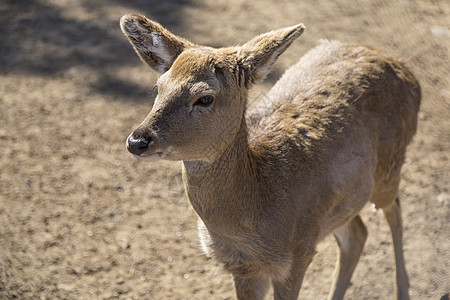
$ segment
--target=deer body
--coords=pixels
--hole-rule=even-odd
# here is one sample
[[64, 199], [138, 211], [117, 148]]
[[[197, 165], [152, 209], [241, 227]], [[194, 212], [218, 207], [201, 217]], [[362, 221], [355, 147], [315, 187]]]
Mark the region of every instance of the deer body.
[[407, 145], [415, 132], [420, 101], [420, 88], [416, 80], [402, 64], [368, 47], [326, 41], [308, 53], [284, 74], [268, 94], [268, 102], [246, 113], [246, 97], [251, 85], [265, 76], [275, 60], [303, 30], [301, 24], [262, 35], [239, 47], [216, 49], [198, 46], [171, 34], [158, 24], [138, 15], [123, 16], [121, 25], [140, 57], [154, 69], [165, 72], [158, 81], [158, 96], [149, 115], [127, 140], [128, 149], [139, 159], [162, 159], [183, 160], [183, 176], [188, 197], [199, 216], [199, 231], [205, 251], [215, 256], [234, 276], [237, 298], [242, 299], [262, 299], [271, 281], [276, 299], [296, 299], [306, 270], [314, 255], [317, 243], [328, 234], [335, 234], [340, 251], [330, 299], [342, 299], [363, 248], [367, 232], [358, 214], [367, 202], [371, 201], [384, 211], [392, 231], [396, 258], [397, 298], [408, 299], [408, 280], [403, 261], [400, 208], [397, 196], [401, 169]]

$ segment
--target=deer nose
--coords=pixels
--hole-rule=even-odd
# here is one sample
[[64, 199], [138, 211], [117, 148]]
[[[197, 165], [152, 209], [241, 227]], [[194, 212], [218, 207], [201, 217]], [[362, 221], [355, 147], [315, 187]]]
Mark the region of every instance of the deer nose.
[[136, 155], [140, 155], [146, 152], [148, 149], [149, 144], [151, 139], [146, 140], [148, 139], [139, 138], [135, 139], [132, 134], [127, 138], [127, 140], [126, 145], [129, 152]]

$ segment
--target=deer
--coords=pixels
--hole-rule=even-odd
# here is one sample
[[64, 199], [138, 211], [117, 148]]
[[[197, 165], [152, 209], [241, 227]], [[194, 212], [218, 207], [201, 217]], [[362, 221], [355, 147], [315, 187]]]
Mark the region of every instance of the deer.
[[328, 299], [343, 299], [363, 249], [368, 233], [359, 213], [368, 202], [383, 211], [391, 232], [395, 257], [396, 299], [409, 299], [409, 282], [404, 262], [402, 221], [399, 194], [400, 171], [405, 159], [406, 149], [417, 129], [417, 117], [421, 99], [420, 84], [404, 64], [369, 46], [323, 40], [286, 71], [267, 94], [266, 101], [247, 111], [249, 90], [258, 82], [264, 79], [277, 59], [306, 29], [303, 24], [282, 28], [259, 35], [240, 45], [216, 48], [196, 44], [176, 35], [158, 23], [138, 14], [127, 14], [120, 19], [121, 29], [142, 61], [161, 75], [156, 82], [157, 95], [150, 113], [126, 139], [126, 147], [135, 158], [145, 161], [169, 160], [182, 162], [182, 174], [187, 198], [199, 217], [198, 230], [203, 250], [218, 261], [232, 275], [237, 299], [263, 299], [272, 286], [274, 299], [297, 299], [305, 273], [315, 254], [317, 244], [332, 233], [337, 241], [338, 256]]

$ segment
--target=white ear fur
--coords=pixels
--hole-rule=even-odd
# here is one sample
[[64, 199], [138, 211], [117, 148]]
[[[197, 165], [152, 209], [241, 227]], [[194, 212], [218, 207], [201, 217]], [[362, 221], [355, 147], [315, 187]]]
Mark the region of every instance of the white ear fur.
[[150, 32], [140, 25], [133, 23], [128, 23], [127, 30], [127, 34], [129, 35], [130, 39], [135, 41], [134, 45], [138, 53], [144, 53], [148, 52], [152, 53], [156, 56], [161, 60], [160, 64], [154, 66], [155, 70], [159, 72], [164, 72], [167, 65], [169, 65], [173, 62], [174, 58], [168, 51], [162, 40], [161, 35], [155, 32]]
[[134, 14], [123, 16], [120, 21], [120, 25], [123, 32], [127, 37], [137, 53], [142, 60], [155, 70], [161, 73], [167, 71], [178, 56], [185, 48], [193, 46], [193, 44], [173, 34], [157, 23], [148, 19], [145, 16]]

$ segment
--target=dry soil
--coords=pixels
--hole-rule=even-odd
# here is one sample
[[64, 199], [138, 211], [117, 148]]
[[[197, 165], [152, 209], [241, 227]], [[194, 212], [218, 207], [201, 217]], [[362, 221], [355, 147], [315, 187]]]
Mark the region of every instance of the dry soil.
[[[409, 148], [400, 194], [403, 203], [405, 255], [413, 299], [439, 299], [450, 291], [450, 84], [450, 4], [447, 0], [277, 1], [201, 0], [197, 1], [115, 0], [2, 0], [0, 4], [0, 299], [234, 299], [232, 279], [221, 267], [201, 253], [196, 231], [196, 215], [188, 203], [181, 184], [180, 163], [168, 162], [145, 163], [134, 160], [127, 152], [124, 145], [125, 138], [150, 110], [155, 96], [151, 89], [157, 77], [141, 63], [120, 31], [118, 21], [123, 14], [134, 12], [142, 13], [194, 42], [218, 47], [242, 43], [261, 32], [303, 22], [308, 29], [278, 61], [269, 77], [252, 91], [250, 105], [260, 100], [288, 66], [294, 63], [321, 39], [331, 39], [368, 44], [396, 57], [409, 60], [408, 65], [422, 83], [423, 97], [418, 133]], [[369, 238], [345, 299], [393, 299], [393, 255], [389, 231], [382, 214], [367, 207], [362, 213], [369, 230]], [[319, 252], [307, 273], [301, 294], [302, 299], [323, 299], [327, 293], [335, 260], [336, 242], [330, 237], [319, 246]]]

